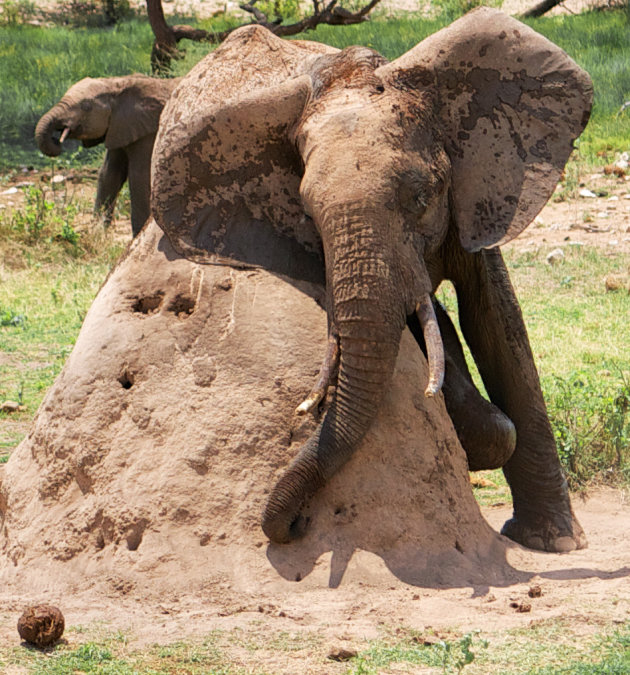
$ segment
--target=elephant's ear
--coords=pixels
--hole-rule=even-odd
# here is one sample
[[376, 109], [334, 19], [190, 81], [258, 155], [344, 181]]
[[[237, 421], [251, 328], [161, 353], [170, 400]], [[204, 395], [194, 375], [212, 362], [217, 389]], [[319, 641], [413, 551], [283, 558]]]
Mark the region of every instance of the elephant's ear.
[[113, 98], [110, 122], [105, 138], [105, 145], [109, 150], [125, 147], [146, 136], [157, 132], [161, 112], [175, 85], [175, 81], [163, 80], [142, 76], [131, 76], [126, 78], [115, 78], [115, 85], [118, 92]]
[[319, 237], [311, 221], [305, 216], [299, 195], [302, 165], [292, 135], [312, 90], [309, 76], [300, 76], [273, 87], [256, 89], [231, 102], [215, 106], [192, 125], [161, 125], [153, 156], [152, 175], [152, 209], [154, 217], [179, 253], [198, 262], [217, 261], [263, 267], [295, 278], [322, 282], [323, 266]]
[[558, 47], [525, 25], [497, 10], [480, 7], [429, 38], [379, 71], [395, 85], [406, 89], [438, 87], [438, 114], [444, 124], [446, 149], [451, 160], [453, 210], [462, 245], [469, 251], [504, 243], [516, 236], [531, 222], [552, 194], [575, 142], [589, 119], [592, 97], [592, 86], [589, 76]]
[[303, 166], [293, 138], [293, 132], [311, 95], [311, 78], [305, 74], [310, 63], [324, 53], [338, 51], [320, 44], [282, 40], [260, 26], [249, 26], [234, 31], [220, 47], [193, 68], [172, 95], [164, 110], [154, 148], [152, 163], [152, 213], [178, 253], [200, 262], [226, 261], [231, 264], [260, 266], [291, 277], [319, 282], [323, 281], [323, 260], [319, 236], [312, 222], [304, 213], [299, 192]]

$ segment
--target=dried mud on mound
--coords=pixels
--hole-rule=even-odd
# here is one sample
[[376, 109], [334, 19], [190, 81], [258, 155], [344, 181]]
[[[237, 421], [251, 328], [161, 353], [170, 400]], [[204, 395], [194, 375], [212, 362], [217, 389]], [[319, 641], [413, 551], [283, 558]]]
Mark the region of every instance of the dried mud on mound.
[[41, 406], [30, 434], [11, 455], [1, 478], [0, 582], [36, 595], [51, 592], [137, 593], [154, 602], [169, 592], [200, 592], [212, 602], [214, 592], [249, 598], [361, 583], [463, 586], [473, 583], [505, 582], [511, 575], [501, 540], [482, 519], [469, 485], [465, 458], [440, 397], [427, 400], [422, 393], [427, 377], [424, 357], [408, 332], [403, 336], [396, 372], [375, 424], [356, 455], [311, 502], [309, 535], [288, 546], [269, 545], [260, 528], [260, 515], [269, 490], [314, 427], [316, 418], [297, 418], [292, 411], [310, 390], [326, 347], [326, 317], [318, 302], [322, 288], [303, 283], [300, 288], [264, 271], [194, 264], [178, 257], [154, 224], [148, 226], [107, 280], [90, 309], [71, 356]]

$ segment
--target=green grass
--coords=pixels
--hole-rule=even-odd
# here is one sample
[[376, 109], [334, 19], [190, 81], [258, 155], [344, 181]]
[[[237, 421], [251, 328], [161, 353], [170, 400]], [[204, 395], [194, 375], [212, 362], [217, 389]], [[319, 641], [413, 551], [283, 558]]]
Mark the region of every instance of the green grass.
[[[527, 627], [484, 634], [474, 630], [465, 634], [449, 632], [447, 636], [437, 635], [430, 630], [420, 632], [404, 626], [384, 627], [379, 638], [363, 642], [356, 656], [345, 664], [335, 664], [327, 658], [328, 651], [323, 640], [311, 633], [277, 635], [271, 627], [215, 631], [200, 639], [150, 646], [139, 649], [131, 647], [128, 637], [121, 633], [93, 635], [90, 628], [69, 628], [66, 633], [67, 643], [62, 643], [43, 651], [15, 645], [0, 645], [0, 669], [18, 668], [35, 675], [73, 675], [77, 673], [97, 673], [107, 675], [165, 675], [175, 673], [190, 675], [212, 675], [271, 674], [278, 671], [264, 666], [279, 650], [286, 653], [285, 666], [293, 664], [296, 672], [328, 672], [349, 675], [374, 675], [398, 672], [423, 672], [480, 675], [626, 675], [630, 670], [630, 623], [616, 629], [603, 627], [595, 636], [579, 634], [568, 618], [532, 621]], [[243, 649], [244, 634], [261, 645], [260, 649]], [[283, 645], [281, 638], [289, 640], [289, 651]]]
[[[150, 71], [149, 59], [153, 37], [147, 22], [139, 18], [117, 24], [113, 29], [17, 26], [0, 26], [0, 79], [3, 83], [3, 95], [0, 103], [0, 169], [21, 165], [43, 166], [49, 161], [37, 152], [33, 139], [33, 131], [38, 118], [76, 81], [86, 76], [99, 77]], [[591, 163], [602, 163], [610, 160], [615, 152], [625, 150], [630, 133], [630, 109], [618, 116], [621, 105], [630, 98], [630, 62], [627, 46], [630, 42], [630, 23], [627, 12], [619, 11], [544, 18], [528, 21], [530, 25], [562, 47], [591, 74], [595, 89], [595, 101], [591, 121], [580, 142], [582, 160]], [[341, 48], [353, 44], [370, 46], [392, 60], [449, 22], [446, 17], [431, 19], [411, 15], [403, 18], [378, 16], [370, 21], [352, 26], [322, 26], [297, 38], [321, 41]], [[185, 58], [175, 63], [174, 74], [184, 74], [214, 46], [183, 41], [180, 46], [186, 50]], [[235, 22], [229, 17], [203, 21], [190, 21], [206, 28], [220, 30]], [[82, 151], [73, 159], [75, 163], [96, 162], [101, 155], [97, 151]]]

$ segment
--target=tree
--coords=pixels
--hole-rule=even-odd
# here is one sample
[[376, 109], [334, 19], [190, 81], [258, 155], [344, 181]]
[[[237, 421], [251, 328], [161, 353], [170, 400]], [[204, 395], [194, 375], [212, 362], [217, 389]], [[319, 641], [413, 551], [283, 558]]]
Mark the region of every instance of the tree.
[[[259, 0], [252, 0], [239, 6], [253, 16], [251, 23], [262, 25], [281, 37], [295, 35], [308, 30], [314, 30], [319, 24], [340, 25], [349, 25], [359, 23], [366, 20], [369, 13], [381, 0], [371, 0], [356, 12], [352, 12], [338, 5], [338, 0], [331, 0], [326, 4], [321, 4], [319, 0], [313, 0], [313, 13], [293, 23], [284, 24], [282, 15], [272, 21], [256, 4]], [[180, 56], [178, 44], [182, 39], [219, 44], [237, 27], [218, 32], [211, 32], [186, 25], [177, 25], [171, 26], [166, 22], [161, 0], [147, 0], [147, 8], [150, 25], [155, 36], [155, 41], [152, 49], [151, 62], [154, 74], [170, 70], [171, 60]]]

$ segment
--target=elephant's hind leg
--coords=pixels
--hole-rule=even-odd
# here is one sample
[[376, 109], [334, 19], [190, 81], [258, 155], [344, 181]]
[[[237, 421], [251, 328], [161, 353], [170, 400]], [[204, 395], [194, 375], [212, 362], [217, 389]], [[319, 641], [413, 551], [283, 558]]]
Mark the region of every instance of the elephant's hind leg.
[[[439, 303], [435, 301], [435, 309], [444, 346], [446, 370], [442, 389], [446, 406], [461, 444], [466, 453], [470, 471], [503, 467], [514, 451], [516, 440], [516, 434], [514, 426], [509, 418], [479, 393], [470, 375], [461, 345], [455, 329], [446, 311]], [[414, 336], [423, 350], [425, 349], [421, 330], [415, 317], [410, 317], [408, 324]]]

